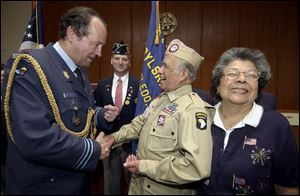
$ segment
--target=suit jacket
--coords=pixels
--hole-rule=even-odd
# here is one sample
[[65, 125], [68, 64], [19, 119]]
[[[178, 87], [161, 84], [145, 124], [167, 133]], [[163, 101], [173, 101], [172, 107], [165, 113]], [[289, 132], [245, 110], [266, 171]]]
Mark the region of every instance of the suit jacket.
[[[130, 75], [129, 76], [128, 83], [128, 87], [125, 100], [123, 104], [123, 106], [118, 117], [113, 121], [113, 128], [110, 130], [106, 129], [102, 129], [105, 133], [106, 134], [110, 134], [119, 130], [122, 126], [131, 122], [135, 115], [135, 111], [138, 93], [139, 81], [138, 79]], [[114, 105], [114, 103], [111, 94], [112, 88], [113, 76], [110, 76], [110, 77], [100, 80], [94, 92], [95, 101], [97, 106], [102, 107], [109, 104]], [[122, 144], [125, 151], [130, 152], [131, 150], [131, 143]]]
[[[37, 72], [34, 68], [33, 63], [27, 60], [21, 60], [18, 64], [17, 70], [14, 78], [9, 107], [12, 125], [12, 133], [15, 143], [8, 139], [6, 177], [6, 183], [5, 194], [79, 194], [82, 190], [88, 172], [95, 169], [99, 160], [101, 151], [98, 143], [88, 138], [78, 137], [71, 133], [60, 128], [54, 117], [52, 107], [41, 84], [41, 80], [38, 76]], [[30, 51], [29, 53], [37, 61], [44, 73], [50, 86], [55, 100], [59, 108], [59, 113], [63, 122], [67, 128], [75, 133], [83, 130], [86, 124], [88, 108], [94, 108], [94, 100], [90, 93], [91, 91], [86, 70], [82, 70], [82, 74], [85, 81], [85, 87], [83, 88], [75, 76], [50, 43], [46, 48]], [[75, 114], [79, 119], [79, 124], [74, 122], [73, 117]]]

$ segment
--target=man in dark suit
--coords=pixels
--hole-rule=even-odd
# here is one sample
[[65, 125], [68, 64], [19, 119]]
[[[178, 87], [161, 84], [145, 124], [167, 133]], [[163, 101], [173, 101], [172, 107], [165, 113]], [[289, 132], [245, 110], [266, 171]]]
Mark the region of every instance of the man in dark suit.
[[[129, 74], [130, 60], [130, 54], [128, 45], [122, 42], [114, 43], [112, 50], [111, 63], [114, 69], [114, 73], [113, 76], [100, 80], [94, 93], [97, 106], [101, 107], [108, 104], [114, 105], [118, 107], [120, 112], [117, 118], [113, 122], [113, 126], [112, 131], [104, 129], [105, 135], [118, 131], [120, 127], [131, 122], [134, 117], [138, 92], [139, 80]], [[111, 150], [110, 156], [103, 160], [104, 176], [104, 195], [121, 195], [121, 173], [123, 169], [123, 164], [131, 151], [131, 143], [126, 143]], [[128, 186], [129, 178], [129, 172], [124, 168], [125, 180]]]

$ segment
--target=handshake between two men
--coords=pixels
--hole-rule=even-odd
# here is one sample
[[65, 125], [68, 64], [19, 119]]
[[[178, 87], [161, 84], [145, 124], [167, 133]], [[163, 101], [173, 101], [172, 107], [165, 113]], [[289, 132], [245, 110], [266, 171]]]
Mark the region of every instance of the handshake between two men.
[[[111, 147], [114, 143], [115, 142], [115, 138], [111, 135], [107, 135], [105, 136], [104, 132], [99, 132], [101, 133], [97, 136], [96, 141], [100, 143], [101, 147], [101, 154], [100, 159], [103, 159], [109, 156], [110, 151]], [[136, 173], [135, 174], [139, 173], [138, 167], [139, 163], [135, 155], [132, 154], [127, 157], [126, 162], [122, 165], [125, 167], [132, 173]]]
[[[115, 138], [111, 135], [107, 135], [105, 136], [104, 132], [100, 132], [96, 138], [95, 140], [100, 144], [101, 148], [101, 153], [100, 158], [101, 160], [109, 156], [111, 148], [115, 141]], [[104, 110], [105, 108], [104, 118], [107, 122], [111, 122], [115, 120], [119, 113], [119, 108], [115, 106], [109, 105], [104, 106]], [[135, 155], [129, 155], [127, 158], [125, 164], [124, 162], [124, 167], [126, 167], [130, 172], [134, 173], [138, 173], [138, 165], [139, 161], [137, 160]]]

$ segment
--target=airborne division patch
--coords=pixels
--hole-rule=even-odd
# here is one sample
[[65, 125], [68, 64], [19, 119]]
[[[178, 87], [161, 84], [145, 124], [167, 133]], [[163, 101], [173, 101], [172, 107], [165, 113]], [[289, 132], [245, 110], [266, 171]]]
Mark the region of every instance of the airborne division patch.
[[196, 112], [195, 115], [196, 120], [196, 124], [197, 128], [201, 130], [205, 130], [207, 127], [207, 114], [202, 112]]

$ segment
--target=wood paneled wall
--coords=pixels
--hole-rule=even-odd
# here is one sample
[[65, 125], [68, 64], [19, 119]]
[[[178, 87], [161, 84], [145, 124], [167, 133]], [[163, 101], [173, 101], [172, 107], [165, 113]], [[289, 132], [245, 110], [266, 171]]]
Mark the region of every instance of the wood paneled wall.
[[[160, 13], [165, 12], [170, 12], [177, 18], [177, 27], [174, 33], [166, 37], [167, 45], [173, 38], [178, 38], [201, 54], [205, 59], [199, 70], [198, 77], [193, 86], [208, 91], [210, 87], [211, 72], [219, 56], [227, 49], [240, 46], [254, 48], [258, 49], [265, 53], [270, 63], [272, 71], [272, 77], [268, 85], [265, 90], [271, 92], [276, 95], [278, 102], [278, 110], [285, 110], [299, 111], [299, 13], [299, 1], [293, 1], [175, 1], [160, 1]], [[111, 75], [113, 70], [110, 61], [112, 44], [120, 40], [129, 43], [131, 49], [132, 59], [131, 73], [139, 78], [140, 76], [149, 22], [151, 3], [150, 1], [43, 1], [42, 11], [43, 19], [43, 27], [46, 43], [57, 41], [58, 23], [60, 15], [70, 8], [76, 6], [83, 5], [92, 7], [98, 11], [108, 24], [108, 36], [107, 43], [103, 49], [103, 56], [99, 58], [89, 67], [89, 71], [91, 82], [96, 82], [101, 78]]]

